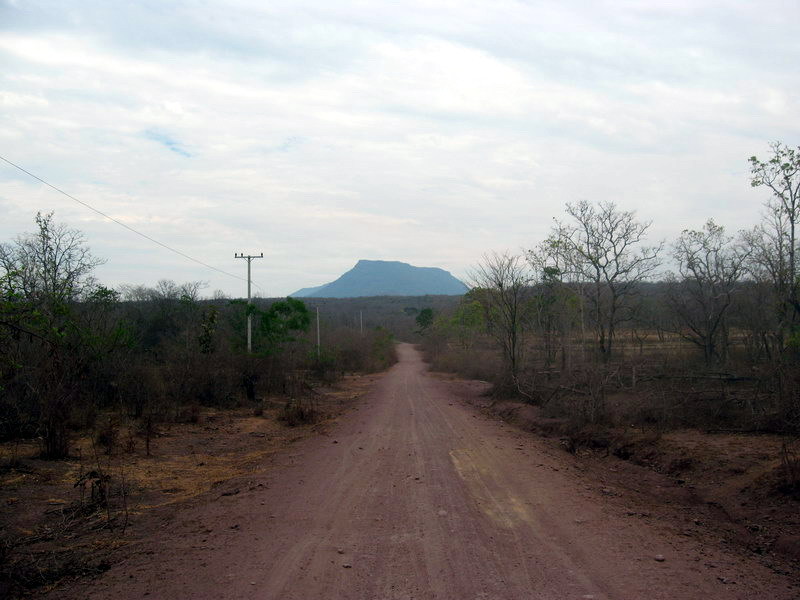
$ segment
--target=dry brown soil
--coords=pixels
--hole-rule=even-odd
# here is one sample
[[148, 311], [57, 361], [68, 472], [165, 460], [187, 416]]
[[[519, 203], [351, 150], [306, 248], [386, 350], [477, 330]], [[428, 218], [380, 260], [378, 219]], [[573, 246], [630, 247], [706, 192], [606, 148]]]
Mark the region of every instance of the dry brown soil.
[[[647, 496], [609, 488], [597, 472], [549, 442], [497, 421], [470, 404], [485, 388], [478, 382], [449, 381], [429, 375], [417, 351], [408, 345], [400, 345], [400, 362], [376, 382], [354, 409], [322, 435], [305, 439], [274, 456], [276, 467], [254, 471], [221, 487], [240, 492], [223, 496], [219, 487], [153, 519], [148, 539], [130, 548], [129, 557], [95, 579], [79, 581], [53, 592], [49, 597], [74, 599], [165, 598], [318, 599], [579, 599], [798, 598], [795, 575], [770, 568], [762, 559], [716, 538], [715, 530], [684, 532], [684, 522], [672, 512], [640, 509]], [[680, 505], [674, 482], [641, 467], [642, 486], [658, 493], [661, 485], [667, 502]]]
[[795, 486], [790, 485], [792, 473], [787, 464], [787, 458], [794, 463], [795, 472], [800, 466], [800, 441], [795, 438], [758, 432], [704, 431], [693, 429], [660, 432], [656, 429], [633, 426], [574, 430], [563, 421], [545, 417], [539, 407], [512, 400], [494, 401], [487, 396], [471, 399], [473, 405], [523, 430], [541, 435], [575, 454], [574, 468], [583, 471], [587, 482], [595, 482], [607, 496], [624, 496], [632, 509], [670, 524], [683, 536], [714, 541], [760, 557], [762, 563], [779, 573], [796, 571], [800, 560], [800, 497]]
[[[98, 416], [98, 431], [106, 430], [110, 419], [117, 436], [109, 454], [103, 446], [92, 442], [91, 431], [72, 440], [70, 458], [62, 461], [39, 460], [40, 447], [34, 441], [0, 444], [0, 598], [57, 589], [72, 577], [98, 574], [138, 549], [141, 542], [157, 537], [161, 524], [190, 504], [212, 502], [224, 495], [233, 495], [258, 484], [252, 476], [274, 467], [282, 451], [298, 441], [325, 430], [370, 387], [377, 375], [347, 376], [333, 387], [319, 388], [315, 398], [304, 400], [306, 407], [312, 402], [319, 417], [314, 424], [291, 427], [279, 420], [286, 399], [265, 399], [263, 415], [255, 416], [252, 409], [185, 411], [184, 421], [155, 424], [151, 437], [151, 452], [148, 456], [144, 436], [136, 422], [120, 423], [115, 413]], [[92, 502], [91, 480], [76, 486], [82, 475], [97, 470], [110, 477], [108, 508]]]

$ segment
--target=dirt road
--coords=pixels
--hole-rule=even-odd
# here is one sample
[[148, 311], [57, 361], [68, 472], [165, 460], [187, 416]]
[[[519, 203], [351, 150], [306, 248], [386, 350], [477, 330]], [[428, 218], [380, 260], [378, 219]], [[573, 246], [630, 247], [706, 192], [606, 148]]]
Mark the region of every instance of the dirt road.
[[569, 463], [571, 458], [528, 435], [491, 420], [464, 402], [462, 396], [478, 392], [471, 385], [447, 382], [427, 374], [418, 353], [409, 345], [400, 345], [400, 363], [379, 380], [364, 400], [325, 435], [303, 441], [288, 449], [282, 463], [229, 496], [218, 492], [165, 522], [159, 539], [144, 545], [138, 554], [111, 569], [103, 578], [62, 591], [56, 597], [84, 598], [357, 599], [545, 599], [768, 598], [776, 600], [798, 597], [783, 578], [749, 558], [675, 534], [670, 528], [632, 518], [623, 498], [606, 496]]

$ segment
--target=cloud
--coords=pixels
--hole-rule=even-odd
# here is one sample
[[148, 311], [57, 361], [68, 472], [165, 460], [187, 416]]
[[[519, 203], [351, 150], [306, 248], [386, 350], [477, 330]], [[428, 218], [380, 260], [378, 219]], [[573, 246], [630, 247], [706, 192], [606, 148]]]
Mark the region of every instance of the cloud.
[[[95, 0], [65, 5], [47, 0], [0, 2], [0, 152], [87, 202], [210, 264], [236, 270], [233, 251], [266, 252], [257, 274], [274, 294], [335, 278], [361, 258], [394, 258], [462, 273], [488, 249], [529, 247], [542, 238], [567, 200], [612, 200], [654, 221], [653, 237], [671, 237], [685, 227], [699, 227], [710, 215], [733, 231], [755, 221], [763, 195], [748, 186], [746, 158], [766, 151], [770, 139], [799, 143], [800, 127], [791, 111], [798, 105], [800, 43], [791, 25], [800, 14], [796, 3], [773, 0], [757, 5], [711, 1], [638, 3], [622, 0], [595, 2], [373, 2], [164, 2], [111, 3]], [[5, 167], [0, 167], [1, 240], [30, 229], [35, 210], [55, 210], [57, 217], [85, 230], [96, 253], [109, 259], [98, 274], [108, 284], [198, 279], [236, 295], [241, 284], [166, 253]]]

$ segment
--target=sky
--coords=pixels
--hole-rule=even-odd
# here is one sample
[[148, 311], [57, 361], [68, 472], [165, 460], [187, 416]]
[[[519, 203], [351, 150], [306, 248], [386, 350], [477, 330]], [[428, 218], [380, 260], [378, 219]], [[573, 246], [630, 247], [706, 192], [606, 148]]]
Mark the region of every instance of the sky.
[[95, 274], [104, 285], [153, 284], [162, 279], [205, 282], [204, 294], [245, 295], [246, 264], [233, 253], [265, 254], [253, 263], [254, 293], [273, 297], [332, 281], [361, 259], [386, 259], [444, 268], [460, 278], [488, 251], [521, 251], [543, 240], [568, 201], [612, 202], [651, 223], [649, 242], [673, 241], [683, 228], [699, 229], [710, 216], [731, 232], [756, 224], [768, 192], [750, 187], [748, 156], [768, 157], [771, 140], [800, 145], [800, 2], [792, 1], [619, 0], [579, 1], [448, 0], [360, 1], [74, 1], [0, 0], [0, 155], [146, 235], [227, 273], [211, 270], [141, 238], [0, 161], [0, 242], [33, 230], [36, 211], [55, 212], [55, 219], [83, 232], [94, 254], [106, 260]]

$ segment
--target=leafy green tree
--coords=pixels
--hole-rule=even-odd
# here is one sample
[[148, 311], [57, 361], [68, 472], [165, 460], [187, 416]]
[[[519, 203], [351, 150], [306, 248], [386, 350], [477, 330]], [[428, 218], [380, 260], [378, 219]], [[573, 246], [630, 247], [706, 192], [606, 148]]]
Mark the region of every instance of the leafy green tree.
[[255, 311], [260, 319], [259, 326], [259, 331], [267, 343], [267, 352], [279, 351], [283, 344], [296, 341], [299, 333], [308, 331], [311, 321], [311, 314], [303, 301], [288, 296], [285, 300], [273, 303], [266, 311]]
[[417, 315], [415, 320], [418, 327], [418, 332], [424, 335], [433, 324], [434, 320], [434, 313], [433, 309], [429, 308], [423, 308]]
[[214, 338], [216, 330], [218, 317], [218, 311], [217, 307], [212, 305], [208, 309], [203, 311], [201, 326], [201, 331], [198, 337], [198, 341], [201, 353], [205, 354], [209, 354], [213, 353], [215, 349], [214, 344]]
[[273, 354], [281, 351], [285, 345], [300, 340], [299, 334], [303, 333], [308, 331], [311, 323], [311, 314], [304, 302], [295, 298], [288, 297], [284, 300], [274, 302], [265, 311], [254, 304], [249, 305], [243, 300], [234, 300], [229, 303], [244, 309], [235, 315], [234, 329], [238, 331], [243, 331], [246, 317], [248, 314], [253, 316], [256, 323], [253, 340], [254, 352], [266, 355]]

